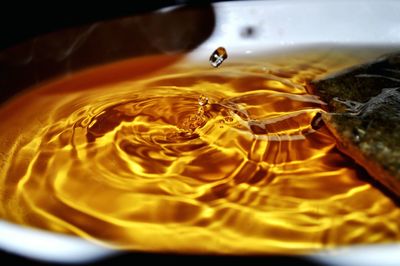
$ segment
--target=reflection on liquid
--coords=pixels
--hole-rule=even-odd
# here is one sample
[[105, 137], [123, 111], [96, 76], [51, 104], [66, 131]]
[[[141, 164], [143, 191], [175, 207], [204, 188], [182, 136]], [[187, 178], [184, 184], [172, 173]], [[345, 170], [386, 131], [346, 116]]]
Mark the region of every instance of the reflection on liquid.
[[[1, 157], [0, 216], [14, 222], [60, 232], [74, 234], [119, 248], [137, 250], [205, 253], [303, 253], [346, 244], [398, 241], [400, 212], [390, 199], [359, 177], [365, 173], [335, 149], [335, 140], [323, 126], [315, 126], [322, 103], [314, 96], [307, 94], [304, 88], [305, 81], [341, 65], [329, 58], [310, 65], [295, 61], [267, 66], [256, 62], [226, 65], [218, 70], [184, 65], [167, 68], [150, 75], [100, 84], [95, 82], [110, 66], [92, 70], [46, 84], [11, 101], [0, 110], [1, 126]], [[119, 63], [110, 67], [126, 73], [132, 61]]]

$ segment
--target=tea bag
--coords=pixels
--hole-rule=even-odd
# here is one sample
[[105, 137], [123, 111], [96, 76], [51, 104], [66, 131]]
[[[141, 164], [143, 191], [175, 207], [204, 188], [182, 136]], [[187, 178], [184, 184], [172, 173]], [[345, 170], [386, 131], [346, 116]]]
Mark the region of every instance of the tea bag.
[[322, 114], [322, 119], [338, 140], [339, 148], [359, 163], [377, 180], [400, 197], [400, 54], [393, 54], [374, 62], [356, 67], [332, 77], [312, 82], [309, 88], [328, 104], [328, 113]]

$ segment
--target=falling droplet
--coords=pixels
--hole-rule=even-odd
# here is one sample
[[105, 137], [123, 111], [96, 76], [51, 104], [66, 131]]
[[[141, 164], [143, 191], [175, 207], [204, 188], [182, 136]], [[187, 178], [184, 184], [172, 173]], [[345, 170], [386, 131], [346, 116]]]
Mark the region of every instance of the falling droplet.
[[205, 95], [200, 95], [198, 99], [198, 102], [200, 106], [205, 106], [208, 102], [208, 97], [204, 96]]
[[226, 58], [227, 60], [228, 55], [225, 48], [221, 47], [219, 47], [212, 53], [209, 60], [212, 66], [216, 68], [217, 67], [222, 64], [222, 63]]

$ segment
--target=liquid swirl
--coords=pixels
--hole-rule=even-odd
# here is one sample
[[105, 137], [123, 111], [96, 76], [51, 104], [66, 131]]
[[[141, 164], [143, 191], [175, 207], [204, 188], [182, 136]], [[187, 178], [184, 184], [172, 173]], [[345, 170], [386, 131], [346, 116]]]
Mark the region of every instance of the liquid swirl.
[[[74, 234], [119, 248], [136, 250], [202, 253], [302, 253], [339, 245], [398, 241], [400, 212], [393, 202], [368, 183], [358, 178], [366, 173], [336, 150], [334, 139], [325, 128], [312, 129], [313, 119], [321, 110], [322, 101], [305, 91], [304, 86], [307, 80], [324, 72], [324, 68], [294, 64], [284, 69], [266, 69], [256, 64], [219, 68], [217, 73], [206, 69], [171, 68], [162, 74], [77, 90], [71, 89], [71, 80], [54, 82], [21, 96], [1, 109], [1, 116], [5, 121], [1, 127], [4, 137], [1, 194], [1, 216], [15, 222], [59, 232]], [[14, 110], [8, 119], [5, 114]]]

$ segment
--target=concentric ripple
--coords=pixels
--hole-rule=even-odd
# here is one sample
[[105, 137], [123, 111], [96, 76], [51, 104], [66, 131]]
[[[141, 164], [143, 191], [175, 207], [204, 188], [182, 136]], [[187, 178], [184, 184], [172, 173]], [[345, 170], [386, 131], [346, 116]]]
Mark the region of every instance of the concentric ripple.
[[[311, 126], [313, 117], [321, 111], [322, 101], [304, 91], [306, 81], [329, 70], [319, 65], [292, 63], [283, 68], [278, 65], [268, 67], [254, 62], [226, 66], [217, 70], [181, 66], [173, 67], [142, 77], [74, 89], [75, 85], [89, 78], [85, 73], [46, 84], [11, 101], [0, 110], [2, 139], [1, 195], [0, 215], [4, 218], [19, 223], [55, 231], [74, 234], [119, 248], [162, 252], [221, 253], [300, 253], [341, 245], [395, 241], [400, 241], [399, 226], [400, 211], [392, 201], [368, 183], [359, 179], [366, 174], [349, 159], [340, 154], [335, 147], [335, 141], [324, 127], [316, 131]], [[125, 62], [112, 67], [126, 68]]]

